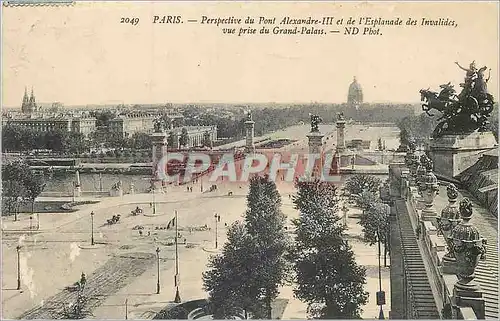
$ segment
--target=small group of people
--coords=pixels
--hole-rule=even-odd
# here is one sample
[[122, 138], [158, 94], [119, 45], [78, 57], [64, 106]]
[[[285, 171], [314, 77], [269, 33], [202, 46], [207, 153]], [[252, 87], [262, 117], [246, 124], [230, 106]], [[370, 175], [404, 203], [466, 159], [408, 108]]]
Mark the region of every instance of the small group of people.
[[191, 186], [187, 186], [187, 191], [189, 192], [193, 192], [193, 187]]

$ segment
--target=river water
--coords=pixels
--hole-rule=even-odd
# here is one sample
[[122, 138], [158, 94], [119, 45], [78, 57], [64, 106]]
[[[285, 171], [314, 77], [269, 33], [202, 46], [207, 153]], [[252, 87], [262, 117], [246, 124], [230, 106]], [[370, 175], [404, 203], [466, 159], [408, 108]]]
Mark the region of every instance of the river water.
[[[138, 175], [116, 174], [80, 174], [80, 181], [82, 192], [109, 191], [113, 185], [120, 181], [122, 182], [123, 190], [128, 193], [131, 184], [134, 184], [135, 191], [139, 193], [145, 192], [150, 185], [150, 175]], [[76, 180], [75, 174], [59, 173], [55, 173], [47, 180], [44, 192], [57, 192], [70, 195], [73, 191], [73, 184]]]
[[[130, 185], [134, 184], [135, 193], [145, 193], [150, 186], [150, 182], [151, 176], [146, 175], [114, 174], [80, 174], [80, 182], [82, 191], [86, 192], [109, 191], [113, 185], [120, 181], [122, 182], [123, 192], [128, 193], [130, 189]], [[73, 184], [76, 179], [74, 174], [58, 173], [48, 179], [44, 192], [55, 192], [70, 195], [73, 193]], [[389, 177], [386, 175], [375, 175], [383, 181]], [[343, 182], [351, 175], [343, 175], [342, 180]]]

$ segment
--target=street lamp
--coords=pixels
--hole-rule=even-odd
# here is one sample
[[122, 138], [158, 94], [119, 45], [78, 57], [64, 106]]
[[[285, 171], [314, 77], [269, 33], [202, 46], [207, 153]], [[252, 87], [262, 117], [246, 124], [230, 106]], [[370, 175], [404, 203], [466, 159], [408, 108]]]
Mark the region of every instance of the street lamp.
[[377, 293], [377, 303], [380, 307], [379, 315], [379, 319], [385, 319], [383, 309], [383, 307], [382, 307], [385, 303], [385, 293], [382, 289], [381, 267], [381, 246], [380, 237], [380, 233], [377, 229], [378, 247], [378, 268], [379, 286], [379, 290]]
[[218, 222], [220, 222], [220, 218], [221, 218], [219, 214], [215, 213], [214, 215], [215, 221], [215, 247], [217, 250], [218, 246]]
[[178, 224], [177, 211], [175, 211], [175, 269], [174, 284], [176, 288], [176, 292], [175, 296], [174, 303], [180, 303], [181, 299], [179, 289], [179, 265], [178, 244]]
[[30, 223], [30, 234], [32, 231], [33, 227], [32, 223], [33, 217], [31, 216], [29, 217]]
[[342, 208], [343, 214], [343, 223], [346, 227], [347, 225], [347, 214], [349, 210], [347, 206], [346, 207], [345, 202]]
[[16, 246], [17, 256], [17, 290], [20, 290], [21, 288], [21, 282], [20, 265], [20, 252], [21, 246], [19, 245]]
[[156, 187], [154, 186], [153, 185], [152, 196], [153, 200], [152, 203], [153, 207], [152, 205], [152, 214], [155, 215], [156, 213], [156, 206], [155, 195], [155, 191]]
[[90, 213], [91, 217], [91, 244], [93, 247], [94, 243], [94, 213], [93, 211]]
[[41, 229], [40, 228], [40, 217], [38, 212], [37, 214], [37, 230]]
[[159, 247], [156, 248], [157, 262], [157, 294], [160, 294], [160, 259], [159, 255], [160, 251]]

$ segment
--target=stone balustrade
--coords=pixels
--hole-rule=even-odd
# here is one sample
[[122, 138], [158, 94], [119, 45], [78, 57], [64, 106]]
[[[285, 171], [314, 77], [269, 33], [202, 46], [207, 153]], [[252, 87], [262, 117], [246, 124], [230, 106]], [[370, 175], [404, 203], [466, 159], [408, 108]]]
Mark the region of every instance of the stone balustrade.
[[[478, 262], [480, 254], [484, 254], [484, 240], [479, 235], [476, 228], [469, 221], [472, 210], [470, 203], [467, 199], [462, 200], [460, 212], [455, 203], [458, 196], [457, 188], [451, 184], [447, 190], [449, 205], [444, 208], [439, 215], [434, 207], [434, 201], [439, 189], [436, 177], [432, 172], [432, 162], [428, 159], [421, 158], [420, 163], [426, 167], [425, 180], [421, 178], [423, 174], [420, 166], [420, 177], [418, 176], [417, 159], [416, 155], [409, 153], [406, 158], [406, 166], [410, 165], [409, 169], [404, 167], [400, 164], [394, 164], [390, 171], [390, 180], [395, 181], [395, 173], [399, 173], [399, 181], [395, 186], [399, 187], [400, 197], [406, 200], [411, 223], [419, 240], [419, 246], [425, 264], [429, 281], [431, 285], [436, 303], [441, 310], [441, 318], [446, 319], [484, 319], [484, 303], [479, 286], [471, 281], [474, 277], [473, 273]], [[458, 245], [461, 250], [460, 262], [458, 264], [455, 253]], [[405, 285], [405, 300], [411, 300], [411, 293]], [[425, 201], [425, 208], [421, 207], [421, 194]], [[406, 318], [411, 318], [411, 311], [407, 310]], [[465, 217], [464, 221], [460, 222], [460, 216]]]

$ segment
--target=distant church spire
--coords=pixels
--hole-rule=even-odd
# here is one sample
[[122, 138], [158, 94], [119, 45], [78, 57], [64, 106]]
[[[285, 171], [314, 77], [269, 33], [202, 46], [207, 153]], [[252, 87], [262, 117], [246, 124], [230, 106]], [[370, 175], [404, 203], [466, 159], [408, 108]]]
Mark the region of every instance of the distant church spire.
[[23, 98], [23, 103], [27, 103], [29, 102], [28, 91], [27, 93], [27, 88], [25, 85], [25, 90]]
[[22, 113], [29, 114], [33, 113], [33, 112], [37, 111], [36, 99], [35, 98], [33, 87], [31, 89], [31, 96], [28, 96], [27, 88], [25, 85], [25, 90], [22, 103], [21, 109]]

